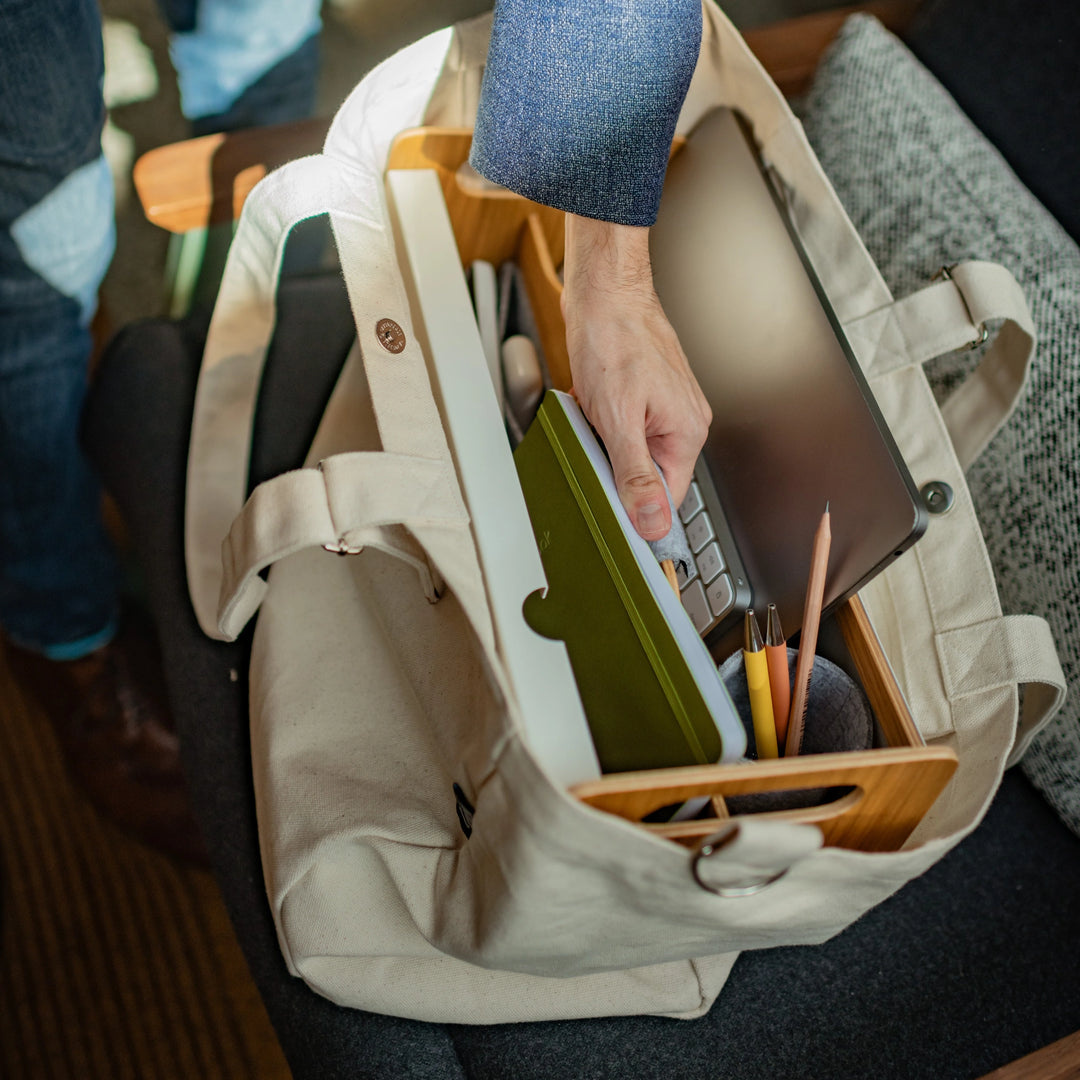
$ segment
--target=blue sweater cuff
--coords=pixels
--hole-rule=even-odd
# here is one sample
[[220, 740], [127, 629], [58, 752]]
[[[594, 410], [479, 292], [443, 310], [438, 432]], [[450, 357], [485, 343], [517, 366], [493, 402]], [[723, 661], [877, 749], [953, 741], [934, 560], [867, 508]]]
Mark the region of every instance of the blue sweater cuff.
[[488, 179], [537, 202], [579, 215], [628, 225], [649, 226], [654, 223], [677, 119], [697, 61], [701, 38], [701, 0], [498, 0], [470, 160], [474, 168]]

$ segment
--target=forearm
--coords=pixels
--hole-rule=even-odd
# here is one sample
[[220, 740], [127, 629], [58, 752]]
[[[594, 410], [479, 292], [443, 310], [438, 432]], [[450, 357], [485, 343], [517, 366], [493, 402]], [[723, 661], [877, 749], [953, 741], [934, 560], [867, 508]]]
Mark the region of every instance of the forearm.
[[583, 216], [635, 226], [648, 226], [655, 219], [674, 128], [697, 60], [701, 35], [701, 0], [498, 0], [472, 151], [472, 165], [486, 177], [536, 201]]
[[631, 292], [646, 288], [652, 290], [652, 277], [648, 243], [649, 229], [645, 227], [623, 225], [572, 215], [567, 215], [564, 278], [567, 298], [598, 290]]

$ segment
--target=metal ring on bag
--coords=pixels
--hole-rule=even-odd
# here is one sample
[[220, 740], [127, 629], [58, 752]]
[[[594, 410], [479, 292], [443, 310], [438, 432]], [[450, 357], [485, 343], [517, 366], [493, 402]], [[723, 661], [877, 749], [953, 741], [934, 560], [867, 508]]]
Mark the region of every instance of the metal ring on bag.
[[699, 865], [702, 859], [711, 857], [732, 842], [739, 835], [739, 826], [733, 823], [724, 830], [708, 838], [695, 853], [691, 861], [691, 871], [696, 882], [704, 890], [723, 898], [736, 898], [750, 896], [759, 893], [786, 875], [791, 867], [785, 867], [777, 873], [741, 886], [721, 886], [708, 883], [701, 875]]
[[[962, 289], [952, 276], [952, 271], [958, 264], [945, 264], [932, 277], [931, 281], [948, 280], [956, 286], [969, 321], [974, 324], [972, 313]], [[978, 328], [979, 336], [965, 347], [970, 351], [977, 348], [988, 340], [989, 335], [986, 323], [982, 321]]]

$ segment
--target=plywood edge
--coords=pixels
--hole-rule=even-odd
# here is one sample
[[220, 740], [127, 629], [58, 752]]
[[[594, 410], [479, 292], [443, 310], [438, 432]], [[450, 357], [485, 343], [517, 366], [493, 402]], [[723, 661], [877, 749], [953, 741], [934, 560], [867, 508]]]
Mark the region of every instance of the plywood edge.
[[899, 764], [939, 764], [952, 771], [958, 762], [955, 750], [942, 746], [886, 748], [812, 755], [736, 764], [703, 765], [607, 774], [599, 779], [572, 786], [570, 790], [575, 797], [598, 808], [618, 813], [629, 805], [648, 807], [636, 817], [642, 817], [668, 802], [676, 802], [722, 790], [724, 794], [745, 794], [763, 791], [857, 783], [862, 772], [883, 770]]
[[983, 1076], [980, 1080], [1076, 1080], [1080, 1075], [1080, 1030], [1052, 1043], [1043, 1048]]
[[386, 164], [386, 170], [433, 168], [439, 170], [455, 171], [467, 159], [472, 138], [472, 131], [465, 128], [434, 127], [426, 126], [403, 130], [392, 141]]
[[517, 257], [540, 339], [540, 343], [553, 388], [568, 392], [573, 385], [561, 306], [562, 285], [558, 278], [551, 251], [540, 220], [535, 214], [527, 218]]
[[836, 610], [836, 617], [846, 646], [858, 671], [861, 683], [875, 715], [890, 746], [923, 746], [925, 742], [916, 724], [861, 599], [857, 595], [850, 598]]

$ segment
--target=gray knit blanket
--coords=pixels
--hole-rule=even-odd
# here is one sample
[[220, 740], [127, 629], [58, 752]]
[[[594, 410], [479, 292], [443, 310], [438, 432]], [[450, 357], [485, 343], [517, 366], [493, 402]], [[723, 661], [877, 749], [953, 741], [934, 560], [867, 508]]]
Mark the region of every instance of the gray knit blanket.
[[[1011, 269], [1027, 295], [1040, 338], [1030, 385], [1015, 414], [967, 474], [997, 580], [1004, 612], [1045, 616], [1053, 631], [1071, 692], [1063, 710], [1034, 740], [1021, 765], [1026, 773], [1072, 830], [1080, 834], [1080, 406], [1080, 248], [1010, 170], [1006, 162], [905, 46], [868, 15], [850, 18], [824, 62], [800, 111], [811, 142], [854, 223], [897, 298], [917, 290], [944, 264], [975, 258], [997, 261]], [[975, 363], [977, 354], [965, 352], [942, 357], [926, 371], [940, 401]]]

